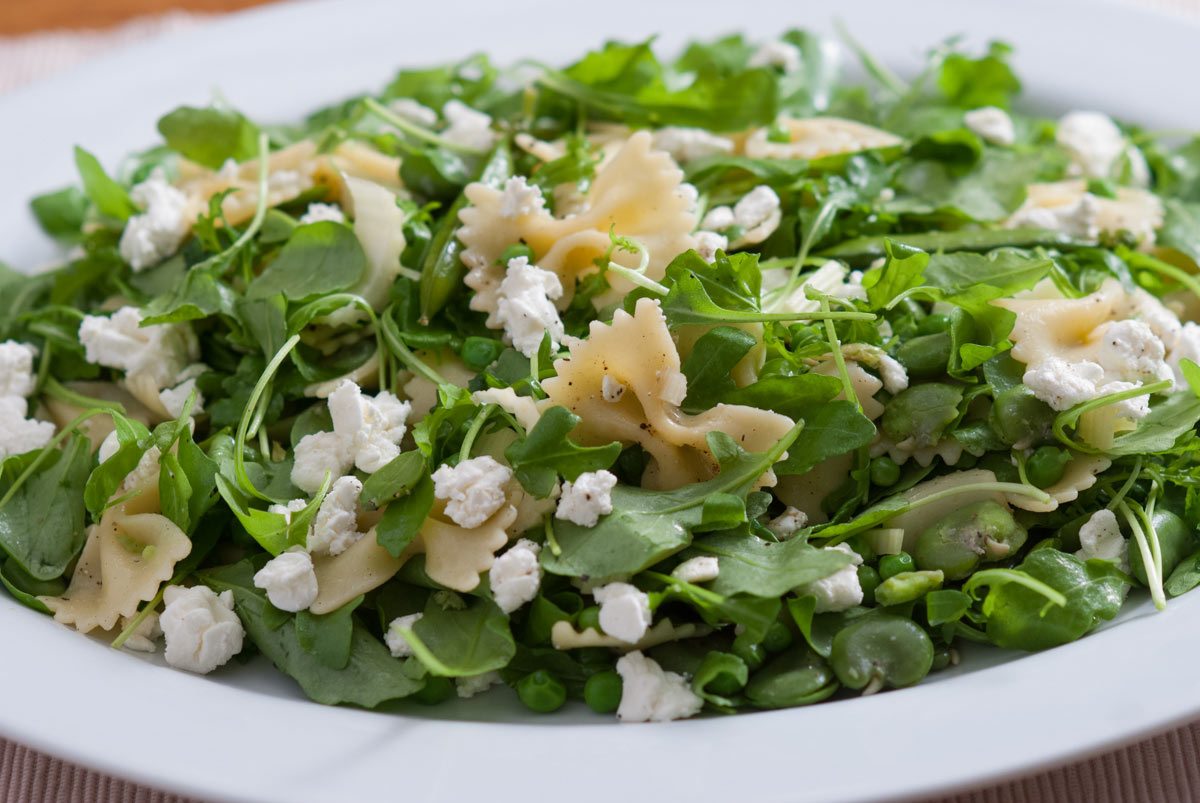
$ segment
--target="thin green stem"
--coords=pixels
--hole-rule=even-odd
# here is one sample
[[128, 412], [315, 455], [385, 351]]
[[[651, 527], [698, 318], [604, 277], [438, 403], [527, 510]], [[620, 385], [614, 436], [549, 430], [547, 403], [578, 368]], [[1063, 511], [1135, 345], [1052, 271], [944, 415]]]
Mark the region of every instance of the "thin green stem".
[[[843, 387], [843, 392], [847, 401], [851, 402], [861, 414], [862, 406], [849, 375], [842, 349], [832, 319], [826, 318], [824, 324], [825, 332], [831, 351], [834, 363]], [[823, 296], [820, 301], [822, 313], [830, 313], [828, 298]]]
[[1137, 516], [1131, 508], [1131, 502], [1123, 501], [1118, 505], [1118, 509], [1129, 527], [1134, 541], [1140, 553], [1146, 574], [1148, 589], [1157, 610], [1164, 610], [1167, 606], [1163, 584], [1163, 579], [1155, 562], [1153, 552], [1148, 540], [1147, 534]]
[[77, 427], [87, 420], [98, 415], [110, 415], [111, 409], [90, 409], [84, 411], [64, 427], [41, 449], [37, 455], [14, 481], [0, 500], [0, 510], [8, 503], [21, 487], [62, 443], [70, 436]]
[[469, 459], [471, 450], [476, 439], [489, 418], [497, 407], [495, 404], [486, 404], [476, 416], [465, 435], [458, 456], [459, 463]]
[[[1051, 605], [1062, 607], [1067, 606], [1067, 599], [1064, 594], [1045, 583], [1021, 571], [1012, 569], [994, 568], [975, 572], [961, 589], [966, 593], [977, 598], [974, 592], [981, 586], [988, 586], [992, 588], [1009, 583], [1015, 583], [1023, 586], [1043, 596], [1047, 601], [1047, 608]], [[1043, 615], [1047, 609], [1042, 610]]]
[[367, 98], [363, 102], [365, 108], [375, 116], [413, 138], [437, 147], [456, 152], [471, 155], [484, 155], [485, 152], [444, 139], [433, 132], [398, 115], [372, 98]]
[[408, 369], [432, 382], [437, 385], [450, 384], [446, 379], [422, 361], [403, 343], [397, 326], [394, 322], [391, 315], [386, 312], [382, 317], [381, 328], [385, 341], [388, 347]]
[[260, 499], [270, 502], [277, 501], [258, 490], [250, 480], [245, 471], [244, 451], [248, 435], [257, 432], [262, 423], [269, 405], [269, 395], [266, 391], [279, 367], [300, 340], [300, 335], [294, 334], [279, 349], [265, 368], [249, 397], [246, 408], [240, 420], [236, 431], [234, 456], [236, 477], [239, 485], [247, 492]]

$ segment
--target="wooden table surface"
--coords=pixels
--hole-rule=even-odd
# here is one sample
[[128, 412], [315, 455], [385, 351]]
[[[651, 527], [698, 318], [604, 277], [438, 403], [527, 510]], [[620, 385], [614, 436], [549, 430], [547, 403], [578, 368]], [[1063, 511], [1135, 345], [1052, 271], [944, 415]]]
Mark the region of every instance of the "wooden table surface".
[[268, 0], [0, 0], [0, 36], [24, 34], [37, 31], [61, 29], [93, 29], [110, 27], [138, 16], [160, 14], [171, 11], [185, 11], [201, 13], [220, 13], [263, 4]]

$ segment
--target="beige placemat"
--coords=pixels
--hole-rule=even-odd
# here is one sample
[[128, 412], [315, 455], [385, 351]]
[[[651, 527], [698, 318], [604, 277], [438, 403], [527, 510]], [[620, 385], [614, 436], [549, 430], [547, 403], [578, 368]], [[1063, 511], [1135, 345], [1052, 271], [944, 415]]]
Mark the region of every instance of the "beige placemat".
[[[938, 799], [936, 803], [1174, 803], [1200, 802], [1200, 722], [1087, 760], [1010, 782]], [[89, 803], [200, 803], [95, 772], [0, 738], [0, 803], [61, 803], [68, 800]], [[0, 93], [58, 72], [125, 44], [202, 23], [202, 18], [185, 14], [172, 14], [151, 19], [139, 20], [112, 31], [53, 32], [15, 38], [0, 37]], [[1200, 16], [1200, 0], [1136, 0], [1139, 5], [1188, 16]], [[986, 735], [980, 749], [986, 749]]]

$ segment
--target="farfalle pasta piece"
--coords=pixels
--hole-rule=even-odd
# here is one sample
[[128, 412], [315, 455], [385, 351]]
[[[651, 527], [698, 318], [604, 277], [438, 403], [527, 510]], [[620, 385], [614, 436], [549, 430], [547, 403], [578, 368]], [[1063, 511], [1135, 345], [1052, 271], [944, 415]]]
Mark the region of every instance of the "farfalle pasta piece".
[[[863, 369], [856, 361], [846, 359], [845, 364], [850, 383], [865, 416], [872, 421], [876, 420], [884, 413], [884, 405], [873, 397], [883, 388], [883, 382], [877, 377]], [[826, 358], [813, 367], [812, 373], [835, 377], [839, 376], [836, 365], [832, 358]], [[845, 400], [844, 391], [835, 398]]]
[[[658, 302], [647, 297], [638, 300], [633, 316], [618, 309], [611, 325], [593, 321], [588, 338], [571, 344], [569, 357], [554, 362], [557, 376], [542, 383], [549, 398], [542, 404], [565, 406], [582, 419], [571, 436], [583, 444], [596, 445], [617, 441], [640, 444], [653, 458], [642, 481], [648, 488], [671, 489], [713, 477], [718, 468], [705, 439], [710, 432], [724, 432], [748, 452], [765, 452], [781, 439], [794, 423], [786, 416], [752, 407], [722, 404], [693, 417], [679, 409], [687, 391], [686, 379], [680, 371], [680, 359]], [[617, 400], [608, 402], [603, 394], [605, 376], [628, 389]], [[770, 472], [762, 478], [765, 485], [774, 484], [774, 476]]]
[[92, 527], [67, 589], [61, 597], [41, 597], [41, 601], [52, 611], [56, 620], [86, 634], [94, 629], [111, 630], [122, 617], [134, 617], [140, 604], [155, 597], [161, 584], [171, 579], [176, 563], [188, 555], [192, 547], [191, 541], [181, 529], [160, 513], [157, 471], [148, 479], [136, 488], [137, 495], [108, 509], [98, 524]]
[[1071, 459], [1065, 466], [1063, 476], [1054, 484], [1042, 489], [1052, 500], [1047, 503], [1026, 495], [1008, 494], [1007, 499], [1012, 506], [1033, 512], [1044, 513], [1055, 511], [1060, 505], [1075, 501], [1081, 492], [1094, 486], [1097, 480], [1097, 476], [1111, 466], [1111, 460], [1103, 456], [1093, 455], [1073, 454]]
[[877, 457], [885, 454], [898, 464], [903, 465], [910, 459], [914, 459], [920, 466], [927, 467], [932, 464], [933, 460], [940, 457], [946, 466], [955, 466], [961, 458], [964, 451], [962, 444], [952, 437], [945, 437], [932, 446], [922, 447], [913, 447], [910, 439], [897, 443], [880, 433], [870, 448], [870, 457]]
[[394, 557], [383, 547], [377, 543], [376, 530], [372, 529], [342, 552], [334, 557], [326, 552], [313, 555], [313, 565], [319, 591], [317, 598], [308, 609], [317, 615], [332, 612], [358, 596], [381, 586], [397, 573], [408, 559], [420, 551], [420, 545], [415, 541], [398, 557]]
[[[126, 417], [148, 426], [158, 421], [154, 414], [127, 390], [116, 383], [105, 381], [75, 381], [63, 383], [66, 388], [85, 397], [118, 403], [124, 408]], [[46, 395], [42, 401], [50, 418], [60, 430], [84, 412], [86, 408]], [[104, 440], [115, 428], [110, 416], [98, 415], [85, 420], [79, 428], [92, 444], [93, 449], [97, 449]]]
[[836, 490], [850, 477], [850, 473], [854, 466], [854, 454], [845, 454], [833, 457], [819, 463], [803, 474], [782, 476], [773, 490], [774, 494], [787, 505], [795, 508], [805, 514], [807, 523], [818, 524], [828, 521], [828, 516], [822, 508], [822, 502], [830, 494]]
[[676, 626], [668, 619], [662, 619], [648, 630], [643, 637], [633, 645], [589, 627], [581, 631], [576, 630], [569, 621], [563, 620], [556, 622], [551, 629], [551, 645], [558, 650], [570, 650], [584, 648], [607, 648], [624, 652], [647, 649], [669, 642], [704, 636], [713, 631], [708, 626], [691, 623], [686, 623]]
[[744, 144], [744, 153], [751, 158], [772, 159], [814, 159], [839, 154], [856, 152], [898, 145], [903, 141], [894, 134], [857, 122], [836, 117], [794, 118], [784, 116], [778, 119], [776, 125], [788, 135], [788, 142], [775, 142], [770, 137], [770, 130], [766, 128], [757, 129], [748, 136]]
[[489, 571], [495, 559], [495, 553], [508, 542], [507, 529], [517, 518], [517, 509], [508, 503], [481, 525], [472, 529], [463, 528], [444, 518], [444, 506], [440, 502], [421, 527], [419, 537], [422, 549], [426, 555], [425, 572], [434, 581], [448, 588], [465, 593], [478, 587], [481, 573]]
[[[496, 313], [504, 267], [497, 263], [505, 248], [520, 241], [531, 247], [537, 265], [558, 275], [565, 291], [557, 303], [561, 310], [570, 304], [578, 278], [598, 270], [595, 261], [611, 249], [610, 231], [637, 241], [650, 253], [646, 276], [661, 280], [668, 263], [677, 255], [696, 246], [692, 232], [697, 222], [692, 203], [680, 189], [684, 175], [667, 154], [652, 150], [652, 134], [644, 131], [633, 134], [607, 165], [599, 171], [587, 195], [584, 207], [571, 217], [556, 218], [543, 208], [507, 217], [502, 214], [503, 191], [481, 183], [470, 184], [464, 192], [471, 203], [458, 214], [463, 225], [457, 234], [464, 247], [462, 259], [468, 270], [465, 282], [475, 292], [470, 302], [471, 309], [488, 313], [487, 326], [496, 329], [502, 328]], [[634, 287], [626, 278], [609, 275], [612, 291], [596, 301], [601, 305], [620, 298]], [[611, 258], [620, 264], [633, 268], [639, 264], [639, 255], [616, 250]]]
[[1102, 234], [1114, 235], [1127, 231], [1139, 243], [1146, 246], [1153, 245], [1156, 233], [1164, 223], [1164, 207], [1158, 197], [1148, 191], [1129, 187], [1117, 187], [1113, 198], [1092, 195], [1085, 180], [1073, 179], [1057, 182], [1031, 184], [1026, 189], [1026, 200], [1004, 224], [1009, 227], [1033, 226], [1061, 229], [1081, 238], [1095, 238]]
[[[267, 205], [273, 207], [287, 202], [317, 186], [324, 186], [335, 200], [349, 202], [349, 195], [342, 174], [372, 181], [397, 192], [402, 189], [399, 177], [400, 159], [383, 154], [364, 144], [350, 140], [339, 144], [331, 153], [320, 153], [315, 142], [304, 140], [270, 154], [267, 158], [268, 178]], [[258, 200], [259, 160], [253, 159], [237, 164], [230, 164], [217, 171], [186, 161], [182, 162], [177, 186], [189, 199], [189, 219], [207, 211], [209, 199], [220, 192], [234, 190], [222, 200], [222, 212], [230, 225], [242, 225], [254, 215]]]

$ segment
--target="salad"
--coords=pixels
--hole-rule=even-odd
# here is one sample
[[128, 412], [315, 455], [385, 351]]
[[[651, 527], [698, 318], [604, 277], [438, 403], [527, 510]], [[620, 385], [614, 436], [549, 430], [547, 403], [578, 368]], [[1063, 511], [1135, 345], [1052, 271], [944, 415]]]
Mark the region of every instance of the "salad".
[[[0, 265], [0, 581], [16, 601], [125, 650], [162, 651], [168, 665], [194, 673], [231, 672], [260, 653], [316, 702], [373, 707], [407, 698], [427, 706], [507, 684], [530, 710], [551, 713], [573, 699], [628, 723], [797, 706], [911, 685], [957, 662], [964, 643], [1035, 652], [1079, 639], [1144, 595], [1159, 608], [1200, 583], [1200, 279], [1200, 139], [1150, 132], [1089, 110], [1048, 119], [1012, 111], [1021, 86], [1002, 43], [975, 54], [943, 42], [911, 81], [895, 75], [847, 36], [838, 44], [796, 29], [765, 43], [728, 35], [662, 61], [649, 43], [609, 43], [562, 69], [531, 62], [500, 69], [485, 57], [400, 73], [380, 92], [325, 108], [292, 125], [264, 125], [223, 104], [173, 109], [157, 123], [162, 142], [109, 169], [77, 147], [79, 184], [32, 199], [37, 222], [65, 247], [61, 266], [25, 273]], [[866, 81], [843, 81], [841, 67], [856, 58]]]

